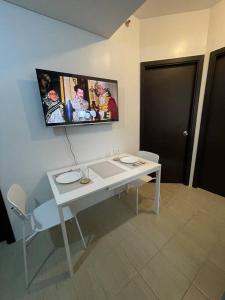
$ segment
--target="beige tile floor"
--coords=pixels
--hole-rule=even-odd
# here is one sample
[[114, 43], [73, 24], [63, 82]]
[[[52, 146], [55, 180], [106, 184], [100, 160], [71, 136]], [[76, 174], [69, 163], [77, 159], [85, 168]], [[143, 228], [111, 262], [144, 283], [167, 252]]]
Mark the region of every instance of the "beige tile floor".
[[50, 252], [54, 251], [34, 280], [27, 291], [24, 287], [24, 277], [21, 242], [8, 245], [0, 243], [0, 300], [10, 299], [65, 300], [69, 299], [80, 300], [149, 300], [153, 299], [172, 300], [221, 300], [225, 289], [225, 202], [224, 198], [200, 189], [195, 189], [179, 184], [161, 184], [161, 209], [159, 217], [153, 214], [151, 210], [154, 188], [154, 184], [150, 183], [143, 186], [140, 192], [140, 214], [135, 216], [135, 192], [130, 190], [128, 195], [124, 194], [120, 200], [116, 197], [101, 203], [81, 213], [79, 219], [89, 247], [85, 252], [80, 242], [79, 235], [73, 222], [68, 222], [67, 226], [75, 274], [72, 279], [68, 276], [66, 260], [60, 228], [56, 227], [48, 233], [42, 233], [32, 243], [29, 250], [29, 268], [32, 274]]

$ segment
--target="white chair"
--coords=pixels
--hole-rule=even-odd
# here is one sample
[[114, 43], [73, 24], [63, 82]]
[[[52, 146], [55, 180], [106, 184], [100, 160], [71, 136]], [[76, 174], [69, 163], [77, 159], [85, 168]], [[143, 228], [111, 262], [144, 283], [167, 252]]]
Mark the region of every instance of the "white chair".
[[[157, 179], [147, 175], [146, 176], [142, 176], [141, 178], [131, 182], [131, 183], [128, 184], [127, 189], [128, 191], [129, 187], [136, 188], [136, 214], [138, 215], [139, 194], [139, 187], [140, 187], [144, 184], [149, 182], [155, 179]], [[158, 163], [159, 159], [159, 155], [156, 154], [151, 152], [143, 151], [138, 151], [137, 156], [144, 159], [157, 163]]]
[[[36, 234], [43, 231], [51, 228], [59, 224], [60, 224], [60, 220], [58, 211], [56, 203], [54, 198], [40, 205], [39, 207], [35, 208], [31, 214], [26, 214], [26, 206], [27, 198], [26, 194], [20, 185], [14, 183], [10, 188], [7, 194], [7, 198], [10, 204], [12, 209], [17, 216], [22, 220], [23, 241], [23, 245], [24, 263], [25, 273], [26, 287], [30, 286], [29, 285], [28, 275], [27, 258], [27, 253], [26, 249], [29, 243]], [[64, 207], [63, 210], [64, 220], [66, 221], [75, 218], [76, 224], [78, 228], [80, 234], [85, 248], [86, 248], [86, 244], [82, 234], [81, 228], [80, 228], [77, 217], [71, 211], [69, 207]], [[26, 231], [26, 227], [28, 221], [31, 226], [32, 230], [31, 234], [27, 236]]]

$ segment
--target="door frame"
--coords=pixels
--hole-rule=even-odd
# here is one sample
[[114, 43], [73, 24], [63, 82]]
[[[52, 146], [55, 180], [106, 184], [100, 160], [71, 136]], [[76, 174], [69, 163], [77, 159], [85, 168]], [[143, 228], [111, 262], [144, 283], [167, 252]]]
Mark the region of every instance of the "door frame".
[[189, 132], [186, 151], [185, 165], [184, 184], [187, 185], [189, 184], [190, 175], [193, 149], [195, 132], [197, 115], [201, 83], [203, 67], [204, 59], [204, 55], [196, 55], [198, 56], [193, 56], [170, 59], [144, 62], [141, 62], [141, 66], [140, 75], [141, 76], [140, 81], [141, 88], [140, 89], [140, 150], [141, 148], [141, 141], [143, 137], [142, 135], [143, 129], [143, 125], [141, 121], [141, 117], [144, 113], [143, 109], [144, 95], [143, 91], [144, 73], [147, 70], [151, 68], [155, 68], [188, 64], [196, 64], [196, 69], [195, 84], [194, 93], [192, 101], [192, 108], [190, 113], [189, 128]]
[[201, 121], [201, 122], [198, 145], [196, 159], [196, 160], [193, 183], [193, 187], [198, 187], [199, 185], [200, 176], [200, 172], [202, 164], [202, 159], [204, 150], [204, 146], [206, 137], [208, 114], [210, 107], [211, 99], [211, 95], [214, 78], [215, 69], [216, 65], [217, 58], [223, 55], [225, 55], [225, 47], [223, 47], [210, 53], [209, 64], [207, 78], [205, 91]]

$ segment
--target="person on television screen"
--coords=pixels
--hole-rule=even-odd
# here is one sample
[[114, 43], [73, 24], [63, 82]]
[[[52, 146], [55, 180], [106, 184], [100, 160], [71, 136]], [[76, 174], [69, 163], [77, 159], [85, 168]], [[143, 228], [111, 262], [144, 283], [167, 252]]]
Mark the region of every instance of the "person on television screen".
[[63, 123], [65, 122], [64, 115], [64, 106], [60, 100], [59, 97], [58, 93], [54, 89], [50, 89], [52, 90], [48, 91], [47, 96], [44, 100], [45, 112], [46, 112], [45, 116], [46, 120], [46, 123], [50, 124], [53, 123]]
[[51, 79], [49, 75], [44, 73], [42, 73], [41, 75], [40, 73], [38, 80], [39, 80], [39, 84], [40, 90], [42, 96], [46, 96], [48, 92], [50, 89]]
[[75, 96], [76, 97], [72, 100], [70, 100], [73, 110], [73, 121], [76, 122], [83, 121], [87, 121], [89, 120], [91, 116], [88, 110], [89, 106], [89, 102], [88, 101], [84, 99], [84, 91], [78, 84], [74, 86]]
[[96, 82], [95, 84], [95, 88], [96, 94], [98, 97], [99, 115], [100, 113], [101, 119], [103, 119], [118, 120], [118, 109], [117, 104], [115, 100], [111, 95], [110, 91], [106, 87], [104, 82]]

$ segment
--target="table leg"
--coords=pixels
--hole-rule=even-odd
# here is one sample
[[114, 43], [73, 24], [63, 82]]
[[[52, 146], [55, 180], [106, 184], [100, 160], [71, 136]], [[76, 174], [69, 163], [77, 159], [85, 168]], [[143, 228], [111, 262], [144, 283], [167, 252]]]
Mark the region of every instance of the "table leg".
[[67, 259], [69, 270], [70, 275], [72, 278], [73, 274], [73, 269], [71, 259], [70, 251], [69, 246], [67, 233], [64, 218], [63, 213], [63, 209], [60, 205], [58, 208], [60, 218], [62, 233], [64, 241], [65, 248], [66, 252]]
[[161, 166], [157, 172], [156, 170], [156, 176], [155, 191], [154, 208], [154, 212], [157, 214], [159, 214], [160, 202], [160, 187], [161, 171]]

